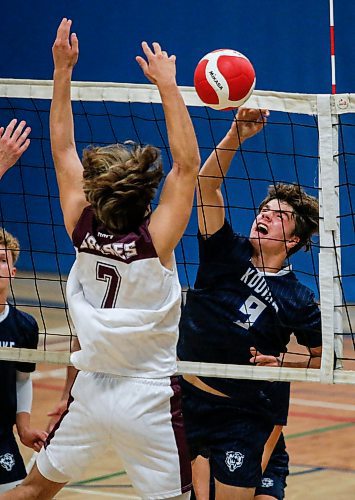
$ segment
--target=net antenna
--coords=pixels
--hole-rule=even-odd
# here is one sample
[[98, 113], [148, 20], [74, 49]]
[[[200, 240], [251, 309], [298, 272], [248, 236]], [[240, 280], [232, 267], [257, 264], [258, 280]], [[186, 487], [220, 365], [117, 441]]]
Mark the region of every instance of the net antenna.
[[329, 8], [330, 30], [330, 46], [331, 68], [331, 93], [336, 95], [336, 71], [335, 48], [335, 37], [334, 14], [334, 4], [333, 0], [329, 0]]

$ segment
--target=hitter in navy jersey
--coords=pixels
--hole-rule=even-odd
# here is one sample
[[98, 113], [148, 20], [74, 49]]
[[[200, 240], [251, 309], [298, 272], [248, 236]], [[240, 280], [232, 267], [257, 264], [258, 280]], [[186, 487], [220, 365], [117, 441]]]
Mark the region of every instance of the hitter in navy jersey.
[[[301, 284], [290, 268], [285, 266], [288, 257], [303, 247], [309, 247], [311, 237], [318, 229], [318, 204], [316, 199], [308, 195], [299, 186], [280, 184], [270, 187], [268, 195], [262, 203], [248, 238], [235, 234], [226, 220], [221, 185], [236, 151], [241, 143], [261, 130], [268, 116], [268, 111], [241, 109], [230, 130], [200, 170], [198, 187], [199, 225], [199, 251], [200, 263], [194, 289], [188, 291], [181, 321], [178, 355], [181, 360], [271, 366], [319, 367], [321, 353], [320, 312], [311, 290]], [[270, 498], [284, 498], [281, 490], [273, 496], [261, 491], [262, 475], [274, 447], [287, 420], [289, 400], [289, 383], [184, 376], [184, 414], [193, 465], [194, 487], [200, 498], [206, 498], [206, 484], [194, 459], [201, 455], [209, 458], [215, 480], [217, 499], [247, 499], [266, 494]], [[307, 347], [310, 355], [307, 361], [294, 362], [282, 361], [292, 333], [299, 343]], [[284, 468], [281, 480], [287, 476], [287, 456], [284, 449]]]
[[[10, 361], [0, 361], [0, 400], [1, 404], [0, 417], [0, 492], [7, 491], [19, 483], [26, 475], [25, 466], [17, 445], [13, 430], [15, 424], [20, 439], [23, 444], [38, 452], [47, 436], [45, 432], [30, 428], [30, 416], [32, 400], [32, 385], [29, 374], [35, 370], [35, 364]], [[16, 238], [0, 227], [0, 347], [37, 349], [38, 337], [38, 327], [34, 318], [7, 303], [7, 299], [11, 281], [17, 271], [14, 265], [18, 257], [19, 251], [19, 244]]]

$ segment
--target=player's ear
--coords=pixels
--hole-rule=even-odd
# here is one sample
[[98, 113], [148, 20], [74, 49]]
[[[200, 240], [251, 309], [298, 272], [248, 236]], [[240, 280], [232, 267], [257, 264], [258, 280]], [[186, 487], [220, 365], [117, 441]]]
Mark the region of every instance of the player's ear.
[[11, 271], [11, 276], [13, 279], [16, 275], [17, 270], [16, 267], [13, 267]]
[[292, 249], [295, 246], [300, 242], [300, 238], [298, 236], [292, 235], [289, 240], [288, 239], [286, 245], [288, 250]]

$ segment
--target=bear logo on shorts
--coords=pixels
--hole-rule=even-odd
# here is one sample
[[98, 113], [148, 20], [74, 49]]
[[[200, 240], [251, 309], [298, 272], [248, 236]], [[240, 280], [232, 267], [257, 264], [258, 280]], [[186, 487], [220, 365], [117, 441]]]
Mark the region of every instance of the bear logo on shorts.
[[275, 484], [274, 483], [273, 479], [265, 477], [266, 478], [262, 478], [262, 481], [261, 486], [267, 488], [271, 487]]
[[242, 453], [233, 451], [227, 451], [226, 453], [226, 457], [225, 462], [231, 472], [233, 472], [238, 468], [242, 466], [243, 462], [244, 456]]
[[9, 472], [12, 470], [15, 464], [15, 460], [13, 454], [9, 453], [7, 453], [3, 455], [0, 455], [0, 465]]

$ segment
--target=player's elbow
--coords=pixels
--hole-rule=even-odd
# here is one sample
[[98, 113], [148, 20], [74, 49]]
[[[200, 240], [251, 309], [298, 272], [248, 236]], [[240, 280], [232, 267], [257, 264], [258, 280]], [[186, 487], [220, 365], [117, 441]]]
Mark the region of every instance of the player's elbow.
[[199, 153], [198, 152], [194, 154], [190, 155], [183, 158], [179, 161], [175, 162], [175, 166], [180, 174], [196, 179], [198, 175], [199, 169], [201, 162]]

